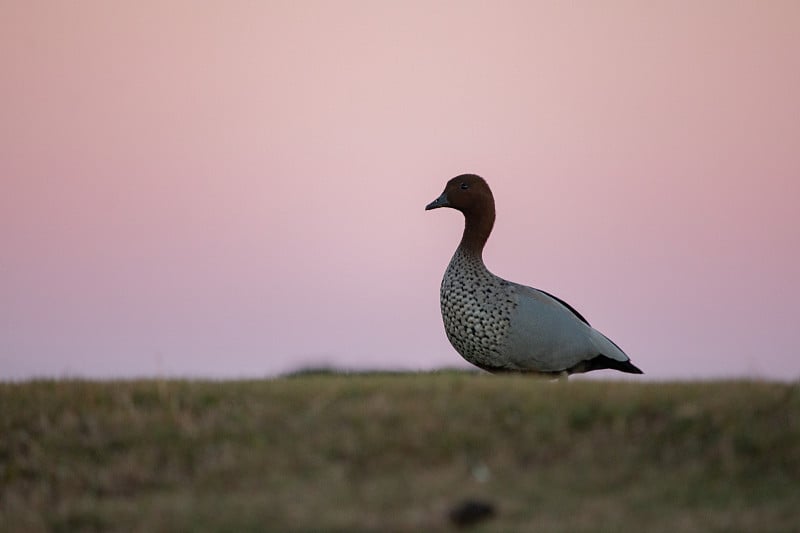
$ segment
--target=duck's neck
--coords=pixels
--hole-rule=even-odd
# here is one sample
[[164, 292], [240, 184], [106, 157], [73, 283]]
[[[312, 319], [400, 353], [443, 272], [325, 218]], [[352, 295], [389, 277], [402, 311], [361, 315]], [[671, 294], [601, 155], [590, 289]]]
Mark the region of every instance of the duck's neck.
[[492, 204], [491, 209], [469, 212], [464, 212], [465, 220], [465, 226], [459, 248], [464, 254], [474, 257], [482, 261], [482, 252], [485, 245], [492, 230], [495, 219], [495, 213]]

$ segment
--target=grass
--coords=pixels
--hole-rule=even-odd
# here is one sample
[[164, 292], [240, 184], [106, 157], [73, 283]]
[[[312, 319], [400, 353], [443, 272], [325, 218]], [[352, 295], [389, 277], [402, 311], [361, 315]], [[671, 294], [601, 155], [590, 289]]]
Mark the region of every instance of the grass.
[[583, 381], [563, 383], [455, 372], [421, 374], [307, 374], [271, 380], [220, 382], [186, 381], [49, 381], [0, 384], [0, 531], [431, 531], [451, 528], [446, 515], [453, 506], [469, 498], [493, 504], [496, 516], [475, 526], [474, 531], [797, 531], [800, 521], [800, 385], [755, 382], [658, 383]]

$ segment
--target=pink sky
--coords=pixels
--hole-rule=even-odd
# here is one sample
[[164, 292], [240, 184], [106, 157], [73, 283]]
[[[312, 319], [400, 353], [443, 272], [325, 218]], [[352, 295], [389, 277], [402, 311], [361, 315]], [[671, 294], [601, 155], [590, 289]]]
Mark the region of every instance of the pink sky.
[[649, 379], [744, 376], [792, 379], [800, 377], [798, 345], [800, 280], [800, 1], [549, 2], [246, 2], [146, 1], [138, 2], [9, 0], [0, 8], [0, 379], [40, 376], [266, 376], [309, 364], [415, 369], [466, 365], [447, 343], [439, 315], [437, 287], [463, 228], [456, 211], [422, 211], [453, 175], [471, 171], [485, 176], [494, 190], [499, 216], [484, 259], [499, 276], [547, 290], [567, 300], [624, 348]]

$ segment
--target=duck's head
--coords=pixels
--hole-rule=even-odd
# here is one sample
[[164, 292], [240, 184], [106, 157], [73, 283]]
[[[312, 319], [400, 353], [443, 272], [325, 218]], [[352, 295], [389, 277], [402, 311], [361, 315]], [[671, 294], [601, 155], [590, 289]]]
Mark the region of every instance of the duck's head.
[[483, 178], [474, 174], [462, 174], [449, 180], [442, 194], [435, 200], [426, 206], [426, 211], [442, 207], [447, 207], [456, 209], [467, 215], [489, 213], [494, 214], [494, 200], [489, 186]]

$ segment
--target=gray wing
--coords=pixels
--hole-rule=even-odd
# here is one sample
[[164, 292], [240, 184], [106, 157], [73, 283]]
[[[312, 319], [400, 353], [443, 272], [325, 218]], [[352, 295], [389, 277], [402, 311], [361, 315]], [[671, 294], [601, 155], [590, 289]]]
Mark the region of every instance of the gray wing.
[[558, 372], [572, 367], [581, 362], [600, 353], [593, 341], [593, 330], [586, 320], [573, 308], [561, 300], [542, 291], [530, 287], [514, 284], [516, 306], [511, 316], [511, 325], [507, 348], [508, 358], [511, 364], [523, 370], [533, 370], [543, 372]]
[[547, 292], [540, 289], [531, 288], [532, 290], [537, 291], [551, 298], [559, 303], [565, 307], [574, 314], [577, 318], [588, 326], [591, 326], [587, 319], [583, 316], [573, 307], [565, 301]]

